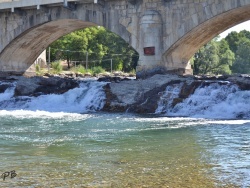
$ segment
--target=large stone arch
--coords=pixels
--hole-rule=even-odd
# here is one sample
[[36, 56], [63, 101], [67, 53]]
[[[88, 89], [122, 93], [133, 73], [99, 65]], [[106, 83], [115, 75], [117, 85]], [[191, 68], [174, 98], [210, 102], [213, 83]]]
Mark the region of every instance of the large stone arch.
[[[206, 20], [199, 24], [195, 27], [191, 29], [170, 46], [163, 55], [164, 62], [166, 67], [171, 70], [171, 69], [175, 70], [178, 69], [184, 72], [185, 69], [191, 69], [189, 62], [191, 58], [201, 47], [224, 31], [232, 27], [248, 20], [250, 20], [250, 2], [240, 4], [235, 1], [235, 2], [230, 5], [234, 6], [239, 5], [239, 7], [232, 8], [217, 14], [214, 16]], [[183, 67], [183, 69], [180, 68]]]
[[3, 51], [0, 55], [1, 62], [2, 64], [2, 68], [6, 71], [19, 73], [26, 72], [33, 72], [31, 66], [34, 62], [38, 56], [40, 54], [54, 41], [62, 36], [67, 34], [78, 29], [79, 29], [96, 25], [90, 22], [84, 22], [79, 20], [71, 19], [60, 19], [62, 20], [53, 21], [34, 27], [26, 31], [12, 41]]
[[53, 42], [59, 38], [73, 31], [97, 25], [102, 26], [119, 35], [127, 42], [129, 41], [129, 35], [124, 26], [120, 25], [117, 11], [113, 10], [107, 14], [100, 5], [88, 4], [78, 4], [75, 10], [71, 10], [61, 6], [57, 7], [43, 8], [40, 10], [21, 10], [23, 11], [16, 10], [14, 14], [9, 12], [0, 14], [0, 23], [4, 23], [2, 29], [0, 29], [0, 72], [8, 72], [16, 74], [23, 74], [24, 72], [27, 74], [34, 72], [34, 67], [31, 66], [39, 55], [42, 52]]

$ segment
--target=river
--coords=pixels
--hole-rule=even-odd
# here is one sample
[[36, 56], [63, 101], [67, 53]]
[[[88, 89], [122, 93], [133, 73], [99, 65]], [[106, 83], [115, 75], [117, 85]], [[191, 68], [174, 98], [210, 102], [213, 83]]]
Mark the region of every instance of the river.
[[[59, 96], [54, 95], [42, 96], [35, 98], [29, 98], [25, 97], [18, 102], [12, 99], [14, 85], [0, 95], [0, 167], [1, 173], [14, 170], [17, 175], [13, 178], [0, 179], [0, 187], [110, 187], [157, 187], [186, 188], [201, 187], [240, 187], [245, 188], [250, 187], [250, 120], [246, 118], [237, 119], [227, 118], [220, 118], [208, 117], [208, 114], [214, 115], [214, 113], [203, 113], [200, 117], [168, 117], [164, 114], [153, 114], [143, 115], [95, 112], [102, 108], [104, 98], [100, 83], [92, 82]], [[245, 104], [250, 99], [245, 96]], [[172, 109], [171, 116], [177, 110]], [[197, 97], [193, 96], [192, 101]], [[233, 92], [238, 95], [237, 91]]]

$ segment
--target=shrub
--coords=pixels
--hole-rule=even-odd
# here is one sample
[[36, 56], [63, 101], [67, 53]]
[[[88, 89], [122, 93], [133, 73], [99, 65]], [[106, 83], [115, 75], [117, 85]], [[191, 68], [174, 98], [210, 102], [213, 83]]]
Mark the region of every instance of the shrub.
[[80, 65], [76, 68], [77, 72], [83, 73], [82, 74], [86, 73], [86, 69], [81, 65]]
[[53, 70], [53, 73], [57, 73], [55, 74], [62, 72], [62, 66], [60, 62], [58, 61], [54, 62], [52, 62], [51, 66]]
[[99, 67], [95, 67], [92, 69], [93, 73], [94, 74], [98, 74], [106, 72], [105, 71], [102, 67], [98, 66]]
[[38, 74], [41, 70], [41, 69], [38, 63], [37, 65], [36, 63], [35, 68], [35, 69]]
[[39, 76], [43, 75], [42, 69], [41, 68], [39, 64], [37, 64], [35, 65], [36, 75]]

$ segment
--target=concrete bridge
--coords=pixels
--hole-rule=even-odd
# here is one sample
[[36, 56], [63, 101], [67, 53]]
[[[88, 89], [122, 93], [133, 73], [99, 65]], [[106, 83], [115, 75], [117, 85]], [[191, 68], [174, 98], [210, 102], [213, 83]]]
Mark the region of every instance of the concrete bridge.
[[39, 54], [47, 48], [49, 44], [56, 40], [62, 36], [76, 30], [97, 25], [103, 26], [111, 31], [116, 33], [131, 45], [140, 55], [137, 71], [138, 77], [153, 74], [160, 72], [174, 72], [180, 74], [192, 74], [192, 70], [190, 65], [189, 60], [198, 49], [213, 38], [225, 30], [233, 26], [250, 19], [250, 0], [11, 0], [0, 0], [0, 72], [5, 73], [15, 73], [20, 74], [35, 71], [30, 67]]

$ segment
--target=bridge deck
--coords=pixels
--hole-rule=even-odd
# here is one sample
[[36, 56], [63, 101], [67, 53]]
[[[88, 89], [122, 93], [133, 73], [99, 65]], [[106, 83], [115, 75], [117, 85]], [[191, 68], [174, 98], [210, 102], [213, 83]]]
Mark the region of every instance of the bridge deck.
[[66, 6], [71, 2], [91, 3], [97, 3], [97, 0], [0, 0], [0, 10], [6, 10], [11, 9], [12, 12], [14, 12], [14, 9], [17, 8], [38, 7], [37, 8], [37, 9], [41, 8], [39, 7], [45, 5], [51, 6], [59, 4]]

